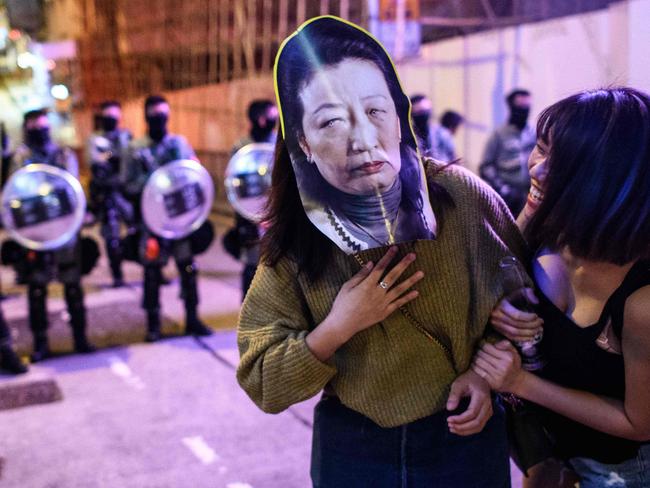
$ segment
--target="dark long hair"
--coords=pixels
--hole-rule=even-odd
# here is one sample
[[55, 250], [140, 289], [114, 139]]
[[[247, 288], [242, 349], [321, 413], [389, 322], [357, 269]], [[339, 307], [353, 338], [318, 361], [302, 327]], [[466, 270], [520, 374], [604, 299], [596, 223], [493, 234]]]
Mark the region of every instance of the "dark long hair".
[[650, 259], [650, 96], [630, 88], [621, 87], [582, 92], [567, 98], [549, 107], [540, 115], [537, 127], [538, 136], [550, 146], [548, 158], [548, 175], [544, 184], [544, 198], [525, 231], [525, 236], [534, 248], [542, 246], [557, 250], [566, 246], [574, 256], [593, 261], [604, 261], [621, 265], [637, 259]]
[[262, 262], [270, 267], [276, 265], [280, 259], [287, 256], [294, 260], [298, 265], [300, 271], [305, 272], [312, 281], [316, 280], [323, 272], [332, 252], [332, 244], [327, 237], [318, 230], [306, 215], [301, 199], [287, 146], [279, 134], [276, 143], [272, 179], [272, 184], [266, 206], [264, 221], [268, 227], [262, 239]]

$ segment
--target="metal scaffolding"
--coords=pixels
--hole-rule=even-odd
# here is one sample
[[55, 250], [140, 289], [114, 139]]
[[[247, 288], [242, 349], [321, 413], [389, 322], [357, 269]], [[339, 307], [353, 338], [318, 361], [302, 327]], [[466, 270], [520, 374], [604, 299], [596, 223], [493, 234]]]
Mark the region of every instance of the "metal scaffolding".
[[234, 1], [206, 0], [83, 0], [84, 34], [80, 41], [80, 55], [87, 101], [91, 104], [106, 98], [132, 98], [146, 93], [167, 91], [240, 79], [270, 72], [279, 45], [286, 36], [307, 18], [326, 13], [338, 15], [363, 25], [367, 23], [367, 2], [344, 0], [238, 0]]
[[241, 79], [270, 72], [277, 49], [284, 38], [306, 19], [323, 14], [338, 15], [367, 28], [372, 3], [381, 11], [399, 2], [416, 4], [419, 11], [423, 42], [477, 31], [534, 21], [606, 7], [615, 0], [260, 0], [79, 0], [83, 19], [82, 34], [79, 40], [79, 55], [86, 101], [91, 105], [105, 98], [129, 99], [148, 93], [168, 91]]

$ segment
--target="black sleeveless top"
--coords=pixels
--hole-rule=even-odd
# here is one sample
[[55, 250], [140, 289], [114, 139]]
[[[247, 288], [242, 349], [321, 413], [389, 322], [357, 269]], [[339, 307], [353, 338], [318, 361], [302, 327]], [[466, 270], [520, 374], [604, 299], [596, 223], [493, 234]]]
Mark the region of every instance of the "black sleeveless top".
[[[538, 375], [562, 386], [622, 400], [625, 394], [624, 356], [606, 351], [597, 345], [596, 341], [610, 320], [612, 329], [617, 338], [622, 339], [625, 300], [635, 291], [650, 284], [650, 261], [637, 261], [630, 270], [619, 287], [609, 298], [598, 321], [587, 327], [579, 327], [559, 309], [538, 289], [539, 298], [538, 315], [544, 319], [544, 335], [541, 345], [541, 351], [548, 363]], [[615, 464], [634, 457], [642, 443], [613, 436], [598, 431], [543, 408], [544, 424], [555, 441], [558, 458], [567, 459], [573, 457], [588, 457], [604, 463]]]

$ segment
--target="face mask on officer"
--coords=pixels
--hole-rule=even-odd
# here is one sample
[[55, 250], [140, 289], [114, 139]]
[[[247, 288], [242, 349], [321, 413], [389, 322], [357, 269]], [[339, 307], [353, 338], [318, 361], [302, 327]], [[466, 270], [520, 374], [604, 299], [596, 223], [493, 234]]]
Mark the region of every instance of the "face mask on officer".
[[521, 130], [526, 126], [529, 115], [530, 109], [529, 107], [522, 107], [512, 106], [510, 112], [509, 123]]
[[417, 134], [418, 135], [423, 138], [428, 138], [429, 132], [429, 123], [431, 115], [431, 111], [420, 111], [422, 112], [412, 113], [412, 117], [413, 125]]
[[277, 118], [272, 117], [268, 118], [262, 118], [262, 124], [259, 119], [252, 123], [251, 136], [255, 142], [266, 142], [273, 131], [277, 123]]
[[151, 138], [155, 141], [159, 141], [163, 139], [167, 133], [167, 129], [168, 115], [161, 113], [155, 113], [157, 114], [145, 117], [148, 125], [148, 133]]
[[103, 131], [106, 132], [112, 132], [117, 129], [118, 123], [118, 119], [114, 117], [108, 116], [104, 116], [102, 117], [101, 118], [101, 126]]
[[268, 118], [267, 119], [267, 127], [272, 131], [276, 127], [278, 120], [276, 117], [270, 117]]
[[50, 140], [50, 131], [49, 127], [42, 127], [38, 128], [30, 128], [25, 131], [26, 144], [30, 147], [42, 147], [46, 145]]

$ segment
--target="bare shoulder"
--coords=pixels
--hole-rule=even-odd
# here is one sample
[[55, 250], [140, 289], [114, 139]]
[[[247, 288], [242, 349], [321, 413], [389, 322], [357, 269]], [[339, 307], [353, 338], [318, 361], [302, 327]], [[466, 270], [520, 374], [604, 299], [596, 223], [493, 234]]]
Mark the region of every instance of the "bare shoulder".
[[626, 334], [642, 341], [650, 347], [650, 284], [637, 290], [629, 296], [625, 303], [624, 320]]

